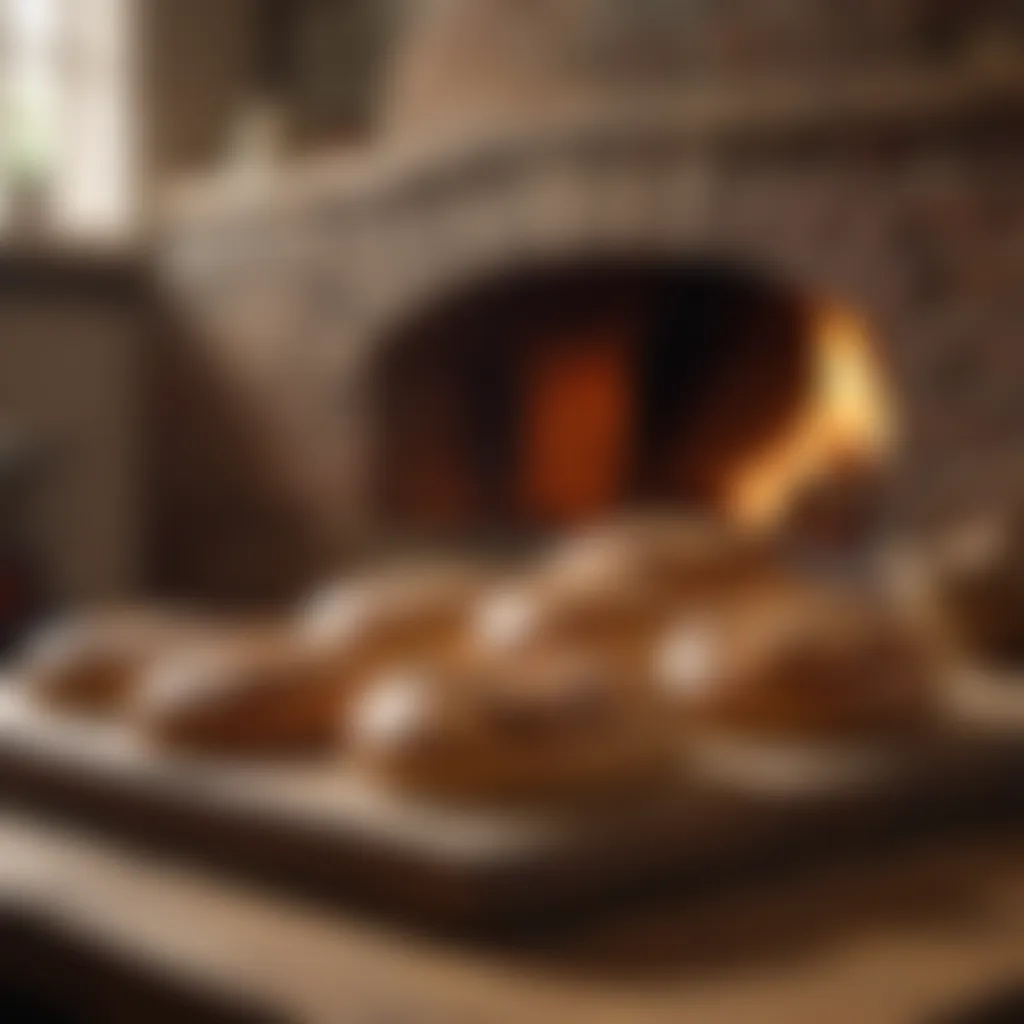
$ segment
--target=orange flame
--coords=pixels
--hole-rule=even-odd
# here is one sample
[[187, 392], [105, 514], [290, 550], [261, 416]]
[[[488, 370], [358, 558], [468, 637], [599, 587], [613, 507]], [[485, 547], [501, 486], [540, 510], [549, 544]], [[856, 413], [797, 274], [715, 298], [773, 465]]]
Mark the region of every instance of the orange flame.
[[850, 467], [882, 467], [897, 442], [893, 408], [885, 375], [864, 324], [848, 311], [834, 306], [825, 306], [816, 313], [813, 326], [813, 361], [809, 396], [787, 432], [769, 447], [761, 450], [731, 473], [725, 497], [726, 511], [742, 524], [754, 527], [769, 526], [779, 521], [805, 486], [841, 474]]

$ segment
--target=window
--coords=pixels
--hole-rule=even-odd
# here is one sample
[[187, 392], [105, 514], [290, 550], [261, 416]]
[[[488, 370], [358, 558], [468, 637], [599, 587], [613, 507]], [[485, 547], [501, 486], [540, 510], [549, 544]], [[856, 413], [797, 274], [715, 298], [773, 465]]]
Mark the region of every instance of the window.
[[0, 227], [8, 232], [29, 231], [75, 237], [114, 237], [124, 234], [131, 225], [134, 202], [134, 162], [129, 87], [128, 35], [131, 0], [0, 0]]

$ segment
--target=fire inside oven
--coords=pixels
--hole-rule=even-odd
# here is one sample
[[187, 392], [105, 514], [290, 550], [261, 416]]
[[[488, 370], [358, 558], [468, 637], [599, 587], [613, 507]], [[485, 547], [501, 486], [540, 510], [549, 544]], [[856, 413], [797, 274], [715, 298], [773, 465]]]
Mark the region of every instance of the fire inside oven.
[[866, 327], [852, 311], [744, 269], [707, 263], [559, 267], [504, 274], [450, 297], [389, 341], [381, 362], [376, 394], [384, 431], [379, 485], [389, 520], [414, 529], [454, 533], [490, 529], [534, 531], [577, 525], [621, 509], [654, 504], [695, 507], [750, 526], [773, 526], [834, 481], [878, 478], [894, 448], [894, 416], [884, 366]]

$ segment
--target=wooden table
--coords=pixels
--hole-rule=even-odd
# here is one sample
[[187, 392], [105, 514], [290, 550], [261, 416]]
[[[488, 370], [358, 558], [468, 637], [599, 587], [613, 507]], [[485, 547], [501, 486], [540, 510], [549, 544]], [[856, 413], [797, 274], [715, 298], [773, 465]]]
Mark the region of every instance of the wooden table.
[[12, 813], [3, 815], [0, 848], [0, 974], [83, 1012], [87, 1019], [138, 1021], [218, 1019], [492, 1024], [715, 1022], [874, 1024], [943, 1020], [939, 1012], [971, 1006], [995, 991], [1024, 982], [1024, 835], [1004, 833], [885, 854], [706, 898], [623, 910], [558, 933], [484, 944], [420, 934], [156, 857], [62, 825]]

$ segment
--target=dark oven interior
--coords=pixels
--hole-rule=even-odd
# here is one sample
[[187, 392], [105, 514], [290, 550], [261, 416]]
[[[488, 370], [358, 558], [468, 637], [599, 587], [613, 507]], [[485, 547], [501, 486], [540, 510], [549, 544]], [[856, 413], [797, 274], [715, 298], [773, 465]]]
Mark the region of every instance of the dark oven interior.
[[881, 360], [865, 329], [849, 311], [752, 269], [708, 260], [635, 260], [533, 267], [469, 284], [426, 311], [381, 346], [372, 392], [380, 426], [376, 489], [389, 528], [419, 534], [530, 536], [579, 524], [621, 508], [666, 504], [693, 507], [733, 518], [767, 522], [782, 518], [802, 494], [827, 479], [878, 470], [891, 444], [891, 412]]

